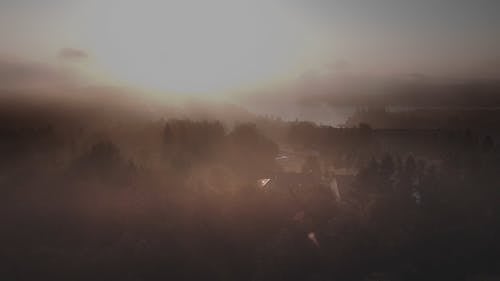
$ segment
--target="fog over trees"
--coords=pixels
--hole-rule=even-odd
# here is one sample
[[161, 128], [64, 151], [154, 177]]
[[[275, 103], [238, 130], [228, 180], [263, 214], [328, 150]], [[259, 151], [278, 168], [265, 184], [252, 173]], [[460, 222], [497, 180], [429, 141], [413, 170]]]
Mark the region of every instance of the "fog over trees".
[[431, 117], [441, 112], [407, 111], [403, 113], [371, 111], [382, 116], [386, 126], [377, 126], [378, 118], [361, 119], [366, 112], [358, 112], [342, 127], [325, 126], [303, 121], [288, 121], [242, 113], [242, 119], [188, 118], [170, 112], [170, 117], [108, 114], [114, 110], [93, 113], [85, 110], [66, 112], [60, 108], [19, 102], [16, 106], [4, 106], [0, 129], [1, 242], [0, 271], [5, 280], [87, 280], [91, 279], [150, 280], [164, 279], [181, 280], [493, 280], [499, 276], [500, 193], [498, 131], [489, 127], [463, 127], [477, 121], [490, 122], [485, 111], [473, 119], [463, 113], [464, 123], [436, 128], [421, 126], [391, 127], [391, 114], [405, 114], [410, 125], [423, 115]]

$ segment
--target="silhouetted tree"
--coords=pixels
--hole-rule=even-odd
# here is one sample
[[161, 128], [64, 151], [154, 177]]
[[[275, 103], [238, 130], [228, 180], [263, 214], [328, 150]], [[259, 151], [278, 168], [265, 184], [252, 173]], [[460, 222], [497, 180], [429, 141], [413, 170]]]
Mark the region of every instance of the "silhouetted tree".
[[272, 141], [264, 136], [259, 132], [254, 124], [242, 124], [235, 127], [232, 132], [228, 135], [229, 145], [229, 150], [228, 154], [230, 161], [231, 168], [239, 169], [241, 173], [245, 174], [250, 177], [260, 177], [271, 174], [276, 168], [275, 158], [279, 151], [278, 146]]
[[320, 179], [322, 175], [321, 166], [318, 157], [310, 156], [308, 156], [302, 167], [302, 172], [306, 174], [311, 175], [315, 178]]
[[483, 152], [484, 152], [488, 153], [492, 151], [494, 147], [494, 142], [491, 136], [486, 136], [483, 141], [482, 144], [482, 148]]
[[386, 154], [382, 160], [380, 168], [381, 173], [382, 177], [386, 178], [387, 179], [391, 177], [395, 171], [395, 165], [392, 157], [390, 154]]

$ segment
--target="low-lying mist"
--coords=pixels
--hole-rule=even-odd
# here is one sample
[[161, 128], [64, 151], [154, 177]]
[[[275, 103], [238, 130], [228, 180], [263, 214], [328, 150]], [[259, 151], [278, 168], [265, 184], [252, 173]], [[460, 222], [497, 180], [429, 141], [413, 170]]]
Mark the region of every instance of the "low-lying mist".
[[376, 109], [357, 110], [340, 127], [256, 115], [239, 106], [195, 101], [179, 103], [142, 99], [113, 88], [93, 88], [67, 95], [4, 92], [0, 104], [0, 197], [2, 227], [1, 237], [0, 272], [7, 280], [51, 279], [58, 280], [120, 279], [125, 280], [167, 279], [184, 280], [327, 280], [331, 278], [349, 280], [417, 280], [428, 277], [449, 280], [498, 276], [498, 218], [500, 214], [498, 207], [498, 131], [489, 118], [490, 111], [469, 115], [458, 112], [448, 122], [436, 123], [443, 115], [442, 111], [395, 111]]

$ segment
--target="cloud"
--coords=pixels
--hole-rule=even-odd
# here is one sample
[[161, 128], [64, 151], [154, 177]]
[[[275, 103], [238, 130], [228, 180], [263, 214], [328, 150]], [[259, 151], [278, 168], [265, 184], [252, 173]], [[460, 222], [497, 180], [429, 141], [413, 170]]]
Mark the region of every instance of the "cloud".
[[338, 72], [342, 72], [350, 70], [351, 66], [351, 64], [348, 60], [344, 59], [337, 59], [337, 60], [331, 63], [327, 64], [327, 67], [332, 70]]
[[482, 69], [484, 69], [485, 75], [491, 77], [495, 77], [500, 78], [500, 56], [485, 61], [483, 64]]
[[25, 89], [50, 88], [70, 85], [76, 81], [75, 73], [69, 70], [58, 68], [45, 64], [21, 60], [17, 60], [5, 58], [0, 58], [0, 88], [5, 89]]
[[88, 58], [88, 53], [82, 50], [73, 48], [62, 48], [59, 52], [58, 57], [65, 60], [80, 60]]
[[318, 85], [310, 85], [307, 92], [312, 94], [302, 94], [301, 102], [306, 104], [315, 103], [323, 103], [335, 106], [398, 106], [421, 107], [496, 107], [500, 106], [500, 80], [494, 79], [470, 79], [458, 80], [434, 78], [423, 74], [416, 73], [405, 77], [353, 77], [344, 79], [338, 83], [332, 83], [328, 85], [322, 84], [318, 91]]

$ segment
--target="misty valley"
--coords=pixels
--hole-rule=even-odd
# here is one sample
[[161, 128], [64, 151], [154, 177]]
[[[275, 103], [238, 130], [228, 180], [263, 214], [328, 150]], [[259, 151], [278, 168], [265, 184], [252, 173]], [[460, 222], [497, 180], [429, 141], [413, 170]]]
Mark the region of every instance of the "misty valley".
[[[365, 109], [354, 112], [342, 126], [335, 127], [304, 121], [285, 121], [278, 118], [255, 115], [232, 108], [207, 109], [191, 118], [170, 112], [163, 117], [125, 113], [109, 105], [100, 112], [97, 105], [66, 107], [70, 109], [4, 100], [0, 124], [0, 159], [1, 213], [0, 279], [6, 280], [498, 280], [500, 265], [500, 201], [500, 158], [498, 124], [489, 121], [498, 111], [433, 111], [409, 110], [402, 113], [379, 109]], [[232, 116], [220, 117], [221, 109]], [[459, 124], [454, 121], [456, 116], [464, 117]]]
[[500, 0], [366, 0], [43, 0], [0, 0], [0, 281], [154, 281], [158, 280], [189, 281], [500, 281]]

